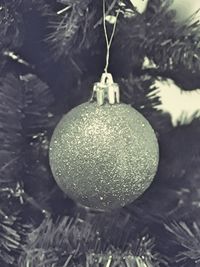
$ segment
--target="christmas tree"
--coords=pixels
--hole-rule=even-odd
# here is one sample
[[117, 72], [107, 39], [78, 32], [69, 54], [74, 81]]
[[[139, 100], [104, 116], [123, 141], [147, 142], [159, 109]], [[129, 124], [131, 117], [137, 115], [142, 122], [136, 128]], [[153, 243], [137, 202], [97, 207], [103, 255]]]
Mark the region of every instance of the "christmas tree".
[[[200, 4], [194, 0], [194, 5], [188, 1], [168, 0], [106, 0], [106, 13], [102, 15], [103, 0], [11, 0], [0, 2], [0, 70], [0, 221], [0, 267], [114, 267], [199, 266], [200, 252], [200, 146], [199, 142], [200, 126], [200, 83], [199, 79], [200, 63], [200, 23], [198, 19]], [[49, 145], [53, 132], [62, 116], [78, 105], [87, 101], [91, 98], [93, 84], [99, 80], [105, 65], [106, 45], [103, 24], [105, 17], [108, 33], [112, 34], [113, 24], [116, 28], [110, 53], [109, 72], [113, 74], [115, 82], [119, 84], [121, 92], [121, 101], [134, 107], [149, 121], [155, 131], [159, 144], [160, 156], [157, 174], [149, 188], [133, 202], [121, 208], [101, 212], [89, 209], [80, 205], [61, 190], [55, 181], [49, 165]]]

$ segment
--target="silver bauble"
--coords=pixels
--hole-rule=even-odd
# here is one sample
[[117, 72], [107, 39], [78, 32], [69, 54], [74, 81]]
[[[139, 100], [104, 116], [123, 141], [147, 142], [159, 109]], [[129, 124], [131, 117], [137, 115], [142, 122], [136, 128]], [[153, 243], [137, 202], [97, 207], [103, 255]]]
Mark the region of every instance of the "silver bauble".
[[149, 123], [140, 113], [130, 106], [125, 104], [117, 104], [113, 105], [107, 104], [100, 106], [95, 102], [90, 104], [89, 102], [80, 105], [73, 109], [63, 117], [55, 129], [50, 144], [50, 163], [51, 169], [57, 183], [64, 192], [70, 197], [81, 204], [95, 209], [108, 210], [123, 206], [131, 202], [141, 195], [150, 185], [155, 175], [157, 169], [159, 156], [157, 139], [153, 130]]

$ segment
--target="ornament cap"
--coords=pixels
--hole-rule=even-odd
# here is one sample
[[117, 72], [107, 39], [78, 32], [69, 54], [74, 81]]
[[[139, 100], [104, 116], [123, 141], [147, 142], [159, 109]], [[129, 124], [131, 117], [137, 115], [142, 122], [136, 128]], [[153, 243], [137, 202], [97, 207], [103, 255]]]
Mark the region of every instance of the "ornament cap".
[[107, 102], [112, 105], [120, 102], [120, 96], [119, 89], [119, 85], [113, 81], [113, 78], [111, 73], [104, 72], [101, 77], [100, 82], [96, 82], [93, 87], [93, 91], [92, 95], [91, 100], [92, 101], [96, 100], [99, 106], [103, 105], [106, 101]]

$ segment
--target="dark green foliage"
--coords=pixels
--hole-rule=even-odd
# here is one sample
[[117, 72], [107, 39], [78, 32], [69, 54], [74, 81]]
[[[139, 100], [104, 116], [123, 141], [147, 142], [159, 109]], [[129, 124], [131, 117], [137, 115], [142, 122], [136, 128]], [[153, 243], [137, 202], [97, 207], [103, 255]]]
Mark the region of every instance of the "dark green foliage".
[[[49, 141], [48, 130], [51, 130], [52, 126], [53, 119], [53, 115], [50, 109], [54, 99], [50, 91], [48, 86], [34, 75], [28, 74], [20, 77], [21, 83], [23, 89], [24, 103], [23, 111], [24, 117], [22, 122], [23, 124], [23, 130], [26, 137], [27, 146], [24, 154], [25, 158], [24, 162], [25, 166], [24, 171], [26, 174], [24, 182], [26, 188], [28, 188], [26, 192], [35, 199], [38, 204], [35, 203], [35, 208], [42, 210], [47, 206], [43, 203], [48, 199], [49, 190], [52, 191], [52, 182], [49, 170], [47, 163], [48, 157], [48, 149]], [[35, 186], [37, 185], [37, 181], [38, 177], [42, 177], [40, 185], [41, 190], [35, 190]], [[44, 195], [44, 189], [47, 192]]]
[[[124, 20], [123, 17], [119, 22], [118, 29], [118, 35], [116, 38], [115, 53], [117, 53], [118, 57], [117, 61], [121, 60], [126, 69], [127, 63], [129, 68], [132, 67], [139, 63], [139, 59], [137, 55], [139, 55], [141, 60], [145, 55], [154, 60], [158, 67], [158, 70], [162, 72], [177, 72], [180, 68], [189, 70], [192, 73], [198, 73], [200, 66], [199, 55], [199, 51], [200, 29], [198, 20], [188, 20], [186, 24], [179, 24], [175, 23], [175, 13], [169, 9], [171, 1], [153, 0], [149, 2], [146, 14]], [[126, 50], [128, 53], [128, 57], [122, 53]]]
[[[32, 75], [21, 76], [20, 78], [13, 74], [9, 73], [5, 74], [5, 77], [0, 79], [0, 95], [1, 99], [0, 106], [0, 127], [1, 131], [0, 160], [0, 198], [2, 207], [0, 219], [0, 236], [6, 240], [1, 242], [2, 246], [0, 248], [2, 261], [10, 263], [14, 261], [19, 254], [17, 252], [22, 244], [20, 228], [25, 228], [21, 222], [25, 219], [22, 219], [20, 214], [24, 212], [23, 210], [28, 204], [29, 210], [39, 208], [39, 213], [42, 213], [42, 207], [30, 196], [28, 191], [24, 192], [24, 186], [27, 187], [27, 176], [28, 180], [38, 172], [37, 168], [32, 168], [29, 166], [27, 171], [27, 162], [31, 159], [31, 155], [37, 155], [42, 154], [41, 158], [45, 158], [48, 143], [41, 142], [44, 145], [40, 147], [40, 152], [36, 152], [38, 149], [30, 139], [34, 139], [33, 134], [38, 134], [43, 131], [43, 127], [47, 128], [47, 117], [49, 124], [50, 118], [50, 111], [45, 110], [51, 104], [53, 99], [45, 84], [40, 81], [36, 76]], [[31, 125], [25, 120], [32, 121]]]
[[23, 42], [23, 22], [22, 18], [19, 13], [15, 11], [15, 9], [18, 5], [18, 3], [17, 2], [15, 7], [13, 1], [9, 2], [5, 1], [0, 7], [0, 49], [1, 53], [5, 51], [3, 50], [10, 49], [15, 49], [21, 46]]
[[30, 135], [32, 137], [34, 133], [36, 133], [41, 130], [46, 129], [51, 126], [50, 124], [51, 120], [50, 119], [53, 115], [49, 109], [51, 106], [54, 100], [52, 95], [47, 85], [36, 77], [37, 76], [30, 74], [25, 75], [20, 77], [21, 83], [23, 87], [23, 91], [25, 100], [25, 105], [23, 109], [23, 113], [25, 114], [23, 122], [23, 126], [26, 128]]
[[0, 257], [0, 262], [4, 263], [13, 264], [15, 261], [15, 254], [19, 253], [19, 251], [22, 247], [22, 242], [20, 234], [15, 228], [14, 230], [14, 225], [16, 220], [16, 216], [7, 216], [1, 209], [0, 212], [0, 252], [1, 250]]
[[[102, 219], [101, 220], [102, 225], [100, 226], [99, 222], [90, 221], [86, 222], [77, 218], [76, 219], [65, 217], [56, 222], [54, 222], [48, 218], [29, 236], [29, 240], [19, 261], [19, 267], [25, 267], [28, 263], [30, 267], [38, 266], [49, 267], [54, 265], [59, 266], [86, 266], [93, 267], [108, 266], [112, 267], [116, 266], [131, 267], [131, 266], [142, 267], [148, 265], [149, 267], [158, 266], [158, 260], [160, 256], [154, 249], [154, 240], [146, 235], [133, 240], [129, 239], [129, 243], [124, 244], [125, 248], [116, 247], [116, 244], [112, 243], [108, 235], [106, 239], [106, 233], [102, 233], [102, 226], [106, 226]], [[118, 230], [111, 218], [110, 221], [113, 227], [113, 231]]]
[[200, 254], [199, 250], [200, 242], [200, 228], [198, 223], [194, 222], [190, 225], [190, 226], [183, 222], [179, 222], [181, 223], [174, 223], [170, 225], [166, 225], [166, 229], [172, 234], [174, 235], [176, 240], [177, 244], [181, 246], [181, 250], [180, 251], [176, 257], [176, 262], [181, 263], [186, 265], [183, 266], [186, 266], [192, 262], [197, 264], [200, 260]]
[[0, 79], [0, 95], [1, 99], [0, 106], [0, 182], [1, 186], [6, 185], [6, 186], [11, 182], [16, 181], [17, 175], [22, 167], [20, 161], [23, 139], [22, 132], [22, 126], [21, 122], [23, 117], [22, 111], [23, 101], [22, 92], [19, 81], [13, 74], [8, 74], [4, 76], [6, 77]]
[[52, 30], [49, 37], [45, 40], [51, 44], [55, 58], [60, 57], [64, 55], [69, 55], [73, 50], [77, 50], [81, 49], [84, 44], [85, 44], [86, 36], [88, 29], [89, 28], [94, 15], [94, 12], [89, 9], [89, 5], [91, 0], [85, 1], [63, 1], [61, 2], [67, 5], [67, 10], [58, 15], [52, 25], [50, 24]]
[[183, 67], [188, 69], [192, 72], [198, 72], [200, 68], [199, 54], [200, 36], [200, 28], [199, 21], [191, 20], [193, 19], [187, 21], [187, 24], [176, 24], [174, 20], [175, 15], [173, 13], [169, 8], [170, 4], [170, 1], [159, 1], [163, 4], [158, 5], [156, 2], [152, 1], [152, 5], [153, 13], [154, 14], [150, 13], [147, 19], [146, 27], [145, 36], [141, 43], [144, 50], [147, 55], [154, 59], [156, 63], [161, 69], [168, 70], [179, 68], [180, 64]]
[[[0, 265], [4, 267], [56, 267], [74, 266], [79, 267], [161, 267], [165, 266], [176, 267], [197, 267], [199, 263], [199, 228], [200, 147], [199, 142], [200, 124], [198, 119], [188, 125], [173, 127], [169, 116], [153, 110], [152, 106], [158, 103], [159, 99], [150, 99], [146, 96], [150, 91], [149, 87], [158, 76], [171, 77], [184, 89], [192, 90], [200, 87], [199, 72], [200, 68], [199, 57], [200, 26], [198, 21], [191, 20], [184, 24], [177, 24], [174, 18], [175, 14], [168, 9], [172, 0], [149, 0], [148, 7], [145, 13], [127, 18], [124, 14], [125, 9], [132, 9], [134, 14], [135, 9], [129, 0], [123, 0], [124, 6], [115, 0], [107, 0], [108, 13], [114, 15], [118, 7], [122, 9], [118, 20], [116, 33], [111, 51], [111, 60], [110, 69], [116, 81], [120, 84], [122, 101], [132, 105], [147, 117], [156, 131], [160, 146], [160, 163], [157, 175], [151, 187], [136, 201], [127, 207], [111, 214], [97, 214], [80, 207], [61, 192], [57, 186], [49, 170], [48, 155], [49, 142], [52, 132], [62, 115], [73, 107], [89, 99], [93, 83], [99, 80], [105, 61], [105, 43], [102, 26], [102, 1], [96, 0], [11, 0], [1, 2], [0, 11], [0, 178]], [[157, 65], [156, 69], [142, 69], [144, 57], [152, 59]], [[19, 55], [18, 59], [11, 56], [10, 52]], [[112, 25], [107, 24], [109, 33], [112, 29]], [[28, 63], [21, 64], [20, 57]]]

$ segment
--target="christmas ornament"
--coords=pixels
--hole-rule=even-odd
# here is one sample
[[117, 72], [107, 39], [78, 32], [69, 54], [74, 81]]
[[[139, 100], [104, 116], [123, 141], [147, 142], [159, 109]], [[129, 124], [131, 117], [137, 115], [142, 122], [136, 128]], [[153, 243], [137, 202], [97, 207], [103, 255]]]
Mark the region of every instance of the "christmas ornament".
[[193, 1], [187, 0], [174, 0], [171, 6], [170, 5], [170, 9], [174, 10], [176, 13], [176, 19], [178, 22], [182, 22], [190, 18], [191, 17], [195, 18], [193, 19], [198, 19], [200, 14], [199, 12], [200, 10], [200, 1], [198, 0], [191, 0]]
[[[56, 181], [62, 190], [69, 196], [76, 201], [91, 208], [103, 210], [108, 210], [120, 207], [130, 203], [142, 194], [150, 185], [156, 172], [158, 163], [158, 143], [154, 131], [146, 119], [137, 111], [129, 105], [120, 103], [120, 96], [118, 84], [113, 82], [112, 75], [107, 71], [109, 60], [109, 50], [113, 37], [116, 24], [115, 23], [109, 42], [106, 28], [104, 15], [104, 29], [106, 37], [107, 50], [106, 63], [105, 68], [100, 81], [94, 84], [92, 96], [90, 102], [84, 103], [73, 109], [62, 118], [54, 131], [50, 144], [50, 151], [49, 156], [51, 169]], [[105, 15], [105, 0], [104, 3], [104, 13]]]
[[[110, 74], [103, 74], [101, 82], [94, 85], [94, 93], [93, 97], [98, 99], [94, 102], [85, 103], [73, 109], [61, 119], [53, 134], [50, 145], [50, 165], [54, 176], [59, 186], [66, 192], [68, 196], [86, 206], [98, 209], [111, 209], [126, 205], [142, 194], [152, 181], [157, 169], [158, 161], [158, 146], [155, 134], [152, 128], [146, 119], [138, 112], [129, 105], [119, 103], [119, 86], [113, 82]], [[104, 102], [107, 98], [108, 103]]]

